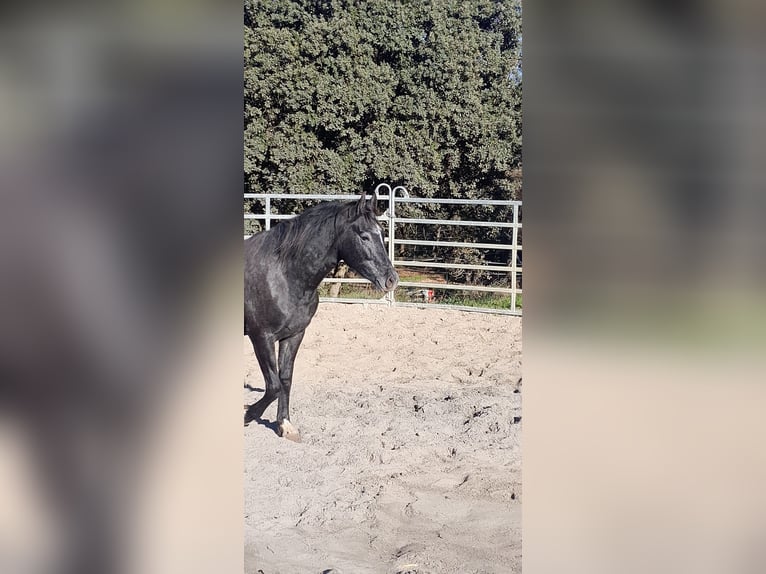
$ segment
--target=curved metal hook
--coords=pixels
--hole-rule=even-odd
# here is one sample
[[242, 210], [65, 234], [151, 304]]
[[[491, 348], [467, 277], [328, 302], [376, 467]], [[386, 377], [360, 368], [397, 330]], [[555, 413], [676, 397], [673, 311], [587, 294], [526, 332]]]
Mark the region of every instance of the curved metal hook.
[[376, 186], [374, 192], [377, 196], [378, 191], [380, 188], [385, 186], [388, 190], [388, 195], [391, 196], [392, 192], [391, 186], [389, 184], [385, 183], [381, 183]]
[[402, 185], [401, 185], [394, 187], [391, 193], [396, 194], [397, 190], [401, 190], [402, 193], [402, 197], [406, 198], [410, 198], [408, 191], [406, 187]]

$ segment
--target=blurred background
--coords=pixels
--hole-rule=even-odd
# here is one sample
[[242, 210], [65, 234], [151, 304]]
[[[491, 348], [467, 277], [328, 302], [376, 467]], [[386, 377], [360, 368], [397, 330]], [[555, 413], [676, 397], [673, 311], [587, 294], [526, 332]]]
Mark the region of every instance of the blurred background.
[[[0, 36], [0, 433], [0, 571], [57, 573], [242, 571], [241, 367], [242, 14], [239, 3], [171, 2], [45, 4], [37, 2], [5, 5]], [[764, 375], [764, 131], [766, 84], [762, 6], [756, 2], [534, 2], [524, 7], [524, 185], [526, 198], [524, 568], [525, 572], [763, 572], [766, 565]]]
[[4, 5], [0, 36], [0, 412], [0, 571], [81, 573], [242, 571], [241, 353], [242, 23], [239, 3], [153, 3], [23, 3]]
[[525, 349], [524, 572], [763, 572], [766, 568], [766, 496], [762, 488], [766, 472], [764, 405], [765, 230], [766, 61], [763, 6], [754, 2], [705, 2], [535, 2], [525, 4], [524, 176], [526, 219]]

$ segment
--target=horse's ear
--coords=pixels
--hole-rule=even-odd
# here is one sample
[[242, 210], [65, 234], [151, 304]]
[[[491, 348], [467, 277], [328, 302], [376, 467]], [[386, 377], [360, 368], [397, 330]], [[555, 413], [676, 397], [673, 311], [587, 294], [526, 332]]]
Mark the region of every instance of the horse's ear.
[[363, 192], [361, 196], [356, 205], [356, 210], [359, 215], [368, 212], [377, 213], [377, 201], [378, 201], [376, 192], [373, 192], [372, 197], [368, 202], [366, 198], [366, 193]]
[[367, 210], [374, 214], [378, 215], [377, 209], [378, 199], [376, 191], [373, 191], [372, 198], [369, 200]]
[[363, 214], [366, 208], [366, 193], [362, 192], [361, 196], [356, 205], [356, 210], [357, 214]]

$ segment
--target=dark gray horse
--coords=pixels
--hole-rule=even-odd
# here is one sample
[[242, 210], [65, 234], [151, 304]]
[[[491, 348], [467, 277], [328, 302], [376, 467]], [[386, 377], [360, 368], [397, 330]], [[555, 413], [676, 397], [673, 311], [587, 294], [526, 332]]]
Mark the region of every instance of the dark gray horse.
[[[319, 299], [317, 289], [322, 280], [341, 259], [381, 291], [392, 291], [398, 283], [398, 276], [388, 257], [377, 215], [375, 194], [369, 202], [363, 193], [357, 202], [327, 202], [307, 210], [298, 217], [283, 222], [268, 231], [254, 235], [245, 242], [245, 282], [244, 309], [245, 329], [251, 340], [264, 377], [265, 395], [246, 410], [245, 423], [261, 419], [265, 409], [278, 398], [277, 422], [280, 436], [299, 442], [300, 434], [289, 422], [289, 400], [294, 362], [305, 332], [317, 309]], [[275, 342], [279, 342], [278, 358], [275, 352]]]

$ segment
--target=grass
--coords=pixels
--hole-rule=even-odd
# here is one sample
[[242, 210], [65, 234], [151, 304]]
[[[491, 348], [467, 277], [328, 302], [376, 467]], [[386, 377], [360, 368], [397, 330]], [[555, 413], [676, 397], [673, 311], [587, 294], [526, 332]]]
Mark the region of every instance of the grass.
[[[511, 308], [511, 296], [502, 294], [464, 292], [449, 290], [440, 290], [436, 288], [434, 303], [492, 309], [507, 310]], [[338, 298], [363, 299], [377, 300], [384, 296], [379, 292], [375, 291], [370, 286], [354, 284], [342, 284]], [[421, 289], [401, 287], [396, 290], [396, 300], [402, 302], [423, 302], [417, 293]], [[320, 286], [319, 293], [321, 297], [329, 297], [330, 284], [324, 284]], [[522, 294], [516, 294], [516, 309], [522, 309]], [[407, 277], [408, 281], [416, 282], [421, 280], [411, 277]]]
[[[486, 293], [474, 293], [467, 292], [445, 295], [438, 303], [493, 309], [511, 309], [511, 296], [498, 294]], [[516, 294], [516, 309], [522, 309], [522, 294]]]
[[[370, 286], [354, 284], [343, 284], [338, 294], [338, 298], [362, 299], [377, 300], [383, 297], [383, 294], [375, 290]], [[322, 284], [319, 288], [319, 295], [322, 297], [329, 297], [330, 288], [332, 284]]]
[[[498, 293], [463, 291], [433, 287], [434, 297], [432, 303], [459, 306], [473, 307], [486, 309], [511, 310], [511, 295]], [[402, 282], [396, 291], [395, 296], [397, 302], [425, 303], [421, 294], [423, 289], [418, 287], [408, 287], [406, 283], [426, 283], [437, 284], [445, 282], [442, 274], [415, 271], [407, 269], [398, 269]], [[344, 299], [379, 300], [385, 295], [373, 289], [370, 284], [341, 284], [338, 297]], [[330, 289], [333, 284], [325, 283], [319, 286], [319, 296], [324, 297], [330, 297]], [[522, 294], [515, 294], [515, 310], [522, 310]], [[353, 272], [350, 277], [356, 276]]]

